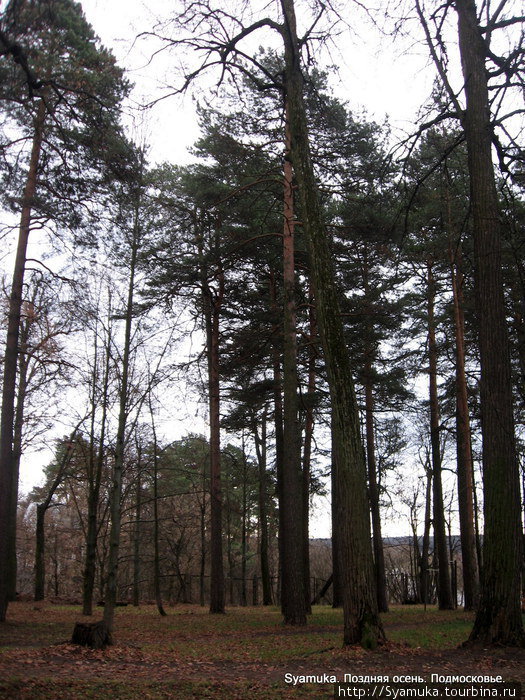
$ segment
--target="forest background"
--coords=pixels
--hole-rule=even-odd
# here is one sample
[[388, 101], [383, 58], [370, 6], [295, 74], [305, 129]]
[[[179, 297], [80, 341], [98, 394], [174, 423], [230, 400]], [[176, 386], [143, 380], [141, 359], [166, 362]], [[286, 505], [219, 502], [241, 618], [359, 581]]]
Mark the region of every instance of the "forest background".
[[[146, 37], [138, 38], [144, 25], [155, 26], [163, 16], [163, 2], [112, 2], [110, 6], [99, 0], [85, 0], [82, 4], [83, 11], [104, 45], [112, 50], [120, 65], [124, 65], [133, 86], [129, 101], [124, 108], [124, 120], [133, 133], [140, 132], [148, 143], [148, 153], [150, 161], [183, 164], [195, 161], [191, 150], [199, 135], [196, 101], [202, 88], [197, 88], [194, 94], [173, 94], [170, 99], [157, 102], [159, 94], [165, 94], [172, 70], [172, 57], [161, 57], [151, 62], [151, 40]], [[422, 36], [393, 36], [374, 28], [374, 22], [367, 19], [359, 29], [351, 27], [353, 42], [335, 42], [319, 54], [320, 65], [331, 65], [330, 88], [354, 110], [371, 120], [388, 125], [388, 147], [393, 147], [414, 133], [417, 116], [431, 93], [434, 74]], [[168, 410], [158, 419], [161, 432], [180, 438], [188, 431], [206, 433], [207, 399], [189, 388], [184, 391], [187, 409]], [[53, 451], [48, 434], [37, 445], [28, 444], [21, 461], [20, 482], [21, 492], [26, 493], [39, 482], [44, 465], [50, 461]], [[313, 537], [329, 538], [331, 531], [329, 493], [330, 487], [325, 478], [326, 494], [314, 494], [312, 502], [311, 525]], [[408, 534], [410, 514], [406, 506], [396, 499], [396, 508], [385, 510], [385, 535], [402, 536]], [[4, 271], [9, 275], [14, 247], [10, 253], [4, 251]], [[414, 472], [413, 456], [406, 452], [407, 476]], [[151, 102], [152, 106], [145, 118], [140, 107]], [[5, 238], [5, 243], [14, 245], [14, 239]], [[252, 44], [255, 51], [265, 42]], [[378, 7], [370, 11], [381, 17]]]
[[[522, 149], [523, 23], [518, 4], [484, 2], [477, 17], [472, 3], [355, 9], [369, 27], [360, 37], [341, 8], [313, 3], [298, 9], [298, 39], [293, 3], [282, 1], [283, 24], [259, 14], [278, 5], [242, 3], [230, 10], [198, 3], [180, 6], [180, 14], [150, 22], [141, 13], [139, 35], [119, 58], [126, 65], [138, 47], [141, 66], [127, 74], [99, 43], [74, 2], [8, 3], [2, 16], [4, 240], [19, 232], [13, 284], [6, 283], [7, 326], [2, 408], [2, 477], [16, 492], [22, 455], [27, 448], [56, 439], [43, 483], [20, 501], [1, 496], [7, 531], [18, 534], [18, 572], [12, 538], [3, 539], [2, 556], [11, 562], [6, 591], [34, 586], [36, 597], [59, 592], [65, 580], [83, 589], [84, 613], [91, 613], [95, 584], [106, 600], [104, 622], [111, 631], [116, 600], [148, 589], [162, 609], [162, 595], [187, 597], [189, 568], [198, 566], [201, 602], [208, 577], [211, 612], [224, 611], [224, 570], [241, 583], [240, 599], [246, 603], [248, 567], [260, 575], [265, 603], [279, 595], [286, 623], [304, 624], [310, 598], [309, 503], [332, 486], [333, 602], [340, 594], [345, 612], [345, 640], [374, 644], [383, 637], [376, 610], [388, 608], [388, 574], [399, 574], [399, 563], [385, 560], [381, 525], [403, 514], [410, 539], [406, 577], [394, 586], [408, 601], [437, 599], [443, 609], [457, 605], [458, 588], [453, 589], [454, 529], [461, 528], [463, 603], [477, 606], [483, 532], [485, 537], [483, 610], [491, 635], [522, 639], [517, 618], [521, 567], [523, 379], [524, 374]], [[370, 33], [391, 44], [412, 83], [416, 75], [430, 92], [411, 127], [372, 119], [359, 104], [344, 103], [336, 96], [347, 81], [345, 75]], [[171, 423], [188, 421], [178, 410], [192, 392], [206, 407], [205, 436], [176, 434]], [[197, 120], [199, 134], [190, 159], [164, 160], [171, 143], [157, 133], [192, 132]], [[490, 82], [486, 106], [472, 109], [472, 74]], [[505, 622], [492, 627], [502, 595], [513, 598]], [[348, 58], [338, 45], [350, 37], [358, 48]], [[498, 220], [498, 228], [479, 244], [485, 222]], [[480, 72], [479, 46], [492, 69]], [[183, 122], [172, 121], [170, 108], [185, 114]], [[504, 553], [507, 565], [498, 575], [496, 562]], [[189, 91], [194, 104], [183, 104], [180, 95]]]

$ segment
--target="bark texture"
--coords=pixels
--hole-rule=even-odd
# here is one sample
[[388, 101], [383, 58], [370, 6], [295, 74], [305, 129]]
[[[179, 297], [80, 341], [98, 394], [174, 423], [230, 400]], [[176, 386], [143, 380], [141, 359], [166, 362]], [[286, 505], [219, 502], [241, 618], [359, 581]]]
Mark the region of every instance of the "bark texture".
[[99, 521], [98, 516], [101, 484], [105, 450], [105, 439], [108, 404], [109, 377], [111, 357], [111, 328], [109, 324], [105, 355], [104, 370], [102, 382], [102, 410], [100, 435], [98, 441], [98, 450], [95, 445], [95, 422], [97, 406], [96, 393], [97, 395], [99, 377], [96, 366], [98, 351], [98, 341], [95, 333], [95, 354], [91, 388], [92, 396], [89, 454], [87, 469], [88, 483], [87, 516], [86, 551], [83, 579], [83, 615], [91, 615], [93, 611], [93, 600], [95, 584], [96, 568], [97, 543], [99, 528]]
[[303, 523], [303, 508], [301, 454], [301, 436], [299, 418], [295, 292], [294, 235], [294, 216], [292, 174], [292, 166], [289, 153], [290, 133], [287, 123], [286, 146], [284, 166], [284, 215], [283, 238], [283, 299], [284, 303], [283, 334], [283, 463], [280, 475], [281, 481], [278, 489], [280, 514], [281, 569], [282, 585], [281, 606], [285, 624], [298, 625], [306, 625], [306, 596], [304, 588]]
[[465, 610], [474, 610], [477, 606], [479, 595], [479, 572], [476, 548], [476, 539], [474, 519], [474, 500], [473, 465], [471, 445], [471, 436], [465, 361], [464, 313], [463, 309], [462, 280], [460, 248], [451, 261], [451, 275], [453, 294], [455, 339], [456, 343], [456, 442], [457, 464], [458, 498], [463, 576], [464, 606]]
[[332, 408], [332, 424], [337, 447], [335, 485], [337, 490], [335, 522], [339, 531], [341, 560], [341, 574], [344, 616], [344, 644], [359, 643], [366, 647], [375, 647], [384, 636], [377, 607], [366, 482], [366, 469], [363, 446], [361, 442], [359, 418], [349, 357], [344, 337], [332, 258], [322, 217], [311, 158], [303, 92], [303, 79], [293, 0], [280, 0], [284, 18], [283, 37], [285, 48], [285, 86], [291, 138], [291, 152], [301, 203], [302, 219], [308, 242], [312, 279], [317, 306], [319, 329], [326, 363]]
[[454, 609], [449, 562], [449, 551], [447, 543], [443, 498], [441, 453], [440, 442], [440, 418], [437, 382], [437, 352], [434, 309], [435, 305], [435, 282], [433, 272], [433, 264], [430, 259], [427, 263], [427, 314], [428, 336], [429, 372], [430, 435], [433, 479], [433, 513], [435, 548], [438, 566], [438, 600], [439, 608], [443, 610]]
[[18, 241], [9, 301], [8, 320], [5, 349], [1, 415], [0, 416], [0, 530], [5, 533], [9, 533], [9, 537], [0, 537], [0, 622], [6, 619], [11, 576], [10, 565], [13, 561], [12, 546], [16, 538], [11, 517], [14, 506], [15, 491], [14, 487], [16, 463], [13, 450], [16, 395], [16, 386], [18, 351], [23, 288], [28, 242], [30, 233], [32, 206], [37, 187], [38, 173], [46, 113], [45, 101], [41, 99], [35, 119], [32, 149], [30, 157], [28, 173], [24, 189]]
[[18, 382], [13, 437], [13, 464], [11, 510], [10, 508], [8, 541], [9, 551], [8, 558], [9, 562], [8, 567], [8, 601], [15, 600], [17, 591], [17, 561], [16, 540], [20, 463], [22, 452], [23, 433], [26, 399], [29, 381], [28, 375], [29, 365], [28, 343], [31, 327], [31, 310], [25, 320], [21, 320], [19, 342], [18, 365]]
[[218, 254], [216, 255], [217, 269], [214, 276], [217, 281], [216, 287], [209, 283], [201, 236], [198, 232], [198, 245], [201, 262], [201, 288], [206, 334], [207, 349], [210, 437], [210, 613], [221, 614], [225, 612], [225, 600], [222, 533], [222, 503], [220, 429], [220, 318], [224, 289], [224, 275]]
[[368, 476], [370, 508], [371, 512], [374, 561], [378, 606], [379, 612], [389, 612], [388, 599], [386, 581], [384, 552], [382, 535], [377, 468], [375, 451], [374, 412], [374, 406], [373, 389], [371, 377], [372, 373], [372, 367], [368, 357], [365, 361], [365, 403], [366, 449]]
[[485, 59], [485, 44], [477, 22], [477, 10], [474, 0], [456, 0], [455, 5], [458, 16], [459, 42], [466, 96], [466, 109], [463, 121], [467, 143], [474, 236], [475, 276], [479, 333], [481, 373], [480, 385], [483, 450], [484, 513], [483, 573], [480, 602], [470, 640], [488, 644], [523, 645], [524, 635], [520, 604], [520, 591], [523, 539], [521, 528], [519, 473], [515, 443], [510, 355], [503, 289], [501, 254], [501, 222], [491, 150], [491, 123]]
[[259, 435], [256, 418], [254, 421], [253, 428], [253, 432], [258, 464], [258, 472], [259, 476], [258, 487], [258, 505], [259, 511], [258, 515], [260, 548], [260, 565], [263, 599], [263, 605], [272, 605], [273, 601], [270, 573], [269, 558], [269, 543], [268, 522], [267, 501], [268, 503], [267, 449], [266, 445], [267, 419], [266, 411], [262, 413], [261, 426], [261, 434]]
[[94, 623], [77, 623], [73, 631], [71, 643], [88, 647], [92, 649], [103, 649], [112, 644], [112, 636], [110, 631], [104, 621], [99, 621]]
[[[368, 491], [370, 504], [376, 585], [379, 612], [388, 612], [388, 597], [386, 579], [380, 508], [379, 477], [376, 459], [376, 447], [374, 417], [374, 379], [373, 364], [376, 357], [376, 344], [373, 339], [373, 326], [374, 310], [370, 302], [367, 309], [364, 333], [364, 376], [366, 453], [368, 476]], [[365, 245], [362, 269], [365, 298], [370, 299], [370, 288], [368, 254]]]
[[109, 541], [109, 550], [103, 622], [109, 636], [113, 633], [114, 615], [118, 593], [118, 573], [121, 521], [121, 503], [128, 411], [128, 391], [131, 353], [131, 338], [133, 315], [134, 288], [140, 236], [140, 219], [139, 215], [140, 205], [138, 200], [135, 206], [131, 246], [130, 268], [125, 313], [124, 344], [122, 358], [122, 371], [121, 384], [119, 392], [119, 404], [118, 423], [112, 477], [112, 486], [110, 500], [111, 523]]
[[153, 509], [154, 543], [154, 589], [155, 599], [158, 611], [161, 616], [167, 615], [163, 606], [161, 590], [160, 554], [159, 541], [159, 524], [158, 501], [158, 447], [157, 436], [153, 414], [153, 409], [150, 401], [150, 412], [152, 421], [153, 441]]
[[317, 327], [315, 315], [313, 291], [309, 290], [309, 345], [308, 368], [307, 403], [304, 413], [304, 435], [302, 465], [303, 513], [303, 548], [304, 584], [307, 612], [311, 614], [311, 600], [312, 596], [310, 574], [310, 538], [309, 515], [311, 479], [311, 465], [312, 447], [314, 436], [314, 398], [316, 387], [316, 354], [315, 341], [317, 337]]

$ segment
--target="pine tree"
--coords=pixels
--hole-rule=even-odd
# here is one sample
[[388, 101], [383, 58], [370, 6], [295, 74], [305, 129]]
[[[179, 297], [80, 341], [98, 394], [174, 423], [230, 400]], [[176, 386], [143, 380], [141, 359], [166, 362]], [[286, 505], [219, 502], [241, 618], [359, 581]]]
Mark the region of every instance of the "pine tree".
[[[26, 168], [9, 173], [9, 185], [6, 189], [13, 207], [21, 201], [20, 228], [10, 298], [5, 358], [0, 433], [0, 522], [3, 533], [8, 532], [7, 524], [13, 498], [13, 437], [17, 355], [26, 257], [31, 228], [35, 219], [78, 226], [80, 207], [71, 207], [72, 200], [78, 203], [99, 185], [100, 173], [118, 152], [116, 109], [128, 88], [111, 54], [99, 46], [92, 30], [83, 17], [80, 6], [69, 0], [55, 0], [51, 2], [10, 2], [1, 20], [9, 25], [12, 40], [24, 45], [27, 64], [39, 80], [26, 95], [27, 72], [21, 71], [22, 66], [12, 63], [2, 66], [6, 79], [3, 95], [12, 121], [30, 145], [25, 160]], [[5, 533], [0, 539], [0, 620], [5, 620], [7, 609], [8, 549]]]

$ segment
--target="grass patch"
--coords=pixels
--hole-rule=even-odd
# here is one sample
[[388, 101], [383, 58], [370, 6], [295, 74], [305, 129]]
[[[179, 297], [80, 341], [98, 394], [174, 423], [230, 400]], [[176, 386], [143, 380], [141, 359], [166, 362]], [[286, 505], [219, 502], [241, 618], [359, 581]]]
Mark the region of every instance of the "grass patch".
[[[75, 622], [84, 619], [78, 606], [16, 603], [9, 607], [9, 621], [0, 627], [0, 699], [62, 700], [112, 697], [124, 700], [146, 700], [150, 698], [215, 698], [227, 700], [251, 698], [269, 700], [280, 698], [333, 698], [333, 686], [311, 683], [293, 686], [284, 682], [285, 672], [301, 674], [329, 672], [332, 668], [359, 673], [376, 664], [380, 671], [386, 663], [391, 675], [412, 664], [418, 670], [424, 656], [427, 669], [433, 654], [442, 659], [445, 652], [451, 664], [457, 660], [457, 645], [468, 638], [474, 615], [460, 611], [440, 611], [430, 607], [425, 611], [422, 606], [395, 606], [383, 618], [387, 639], [394, 645], [377, 652], [367, 652], [358, 647], [342, 648], [343, 611], [323, 606], [315, 607], [306, 627], [284, 627], [279, 608], [230, 608], [225, 615], [210, 615], [206, 607], [183, 605], [169, 608], [167, 617], [161, 618], [153, 605], [117, 608], [114, 633], [116, 644], [101, 653], [68, 645]], [[103, 613], [99, 608], [91, 619], [100, 619]]]
[[460, 610], [448, 611], [440, 611], [433, 607], [427, 607], [426, 612], [422, 606], [394, 606], [390, 612], [383, 616], [383, 620], [387, 637], [390, 641], [405, 644], [412, 648], [435, 649], [442, 649], [457, 646], [468, 638], [473, 622], [474, 614]]
[[[312, 647], [341, 645], [343, 619], [342, 610], [316, 605], [305, 630], [284, 627], [279, 608], [232, 608], [224, 615], [209, 615], [207, 608], [186, 605], [171, 608], [167, 617], [159, 617], [154, 606], [145, 605], [138, 608], [117, 608], [115, 620], [115, 636], [118, 642], [135, 645], [153, 653], [172, 652], [182, 658], [195, 659], [200, 657], [226, 660], [240, 657], [255, 661], [270, 661], [296, 654], [301, 655], [312, 651]], [[411, 647], [440, 648], [456, 645], [467, 638], [474, 615], [460, 611], [442, 611], [429, 607], [425, 612], [422, 606], [395, 606], [382, 617], [388, 639]], [[15, 603], [9, 609], [9, 621], [0, 627], [0, 651], [16, 647], [42, 647], [67, 641], [77, 620], [83, 619], [79, 606], [42, 604], [37, 606]], [[289, 642], [289, 635], [294, 635], [294, 645]], [[102, 616], [98, 609], [92, 619]], [[217, 636], [223, 643], [217, 647]]]

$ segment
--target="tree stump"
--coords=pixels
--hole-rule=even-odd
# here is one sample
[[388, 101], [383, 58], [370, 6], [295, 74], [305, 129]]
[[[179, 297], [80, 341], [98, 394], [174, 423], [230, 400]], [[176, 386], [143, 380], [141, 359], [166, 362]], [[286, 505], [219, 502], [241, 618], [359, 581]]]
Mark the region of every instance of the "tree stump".
[[112, 638], [109, 630], [103, 620], [92, 623], [76, 623], [71, 640], [72, 643], [88, 647], [92, 649], [103, 649], [107, 646], [112, 644]]

